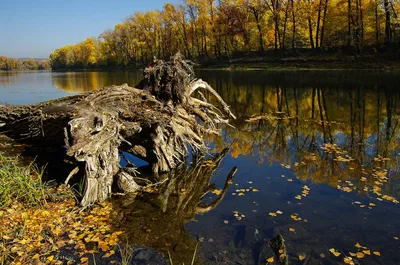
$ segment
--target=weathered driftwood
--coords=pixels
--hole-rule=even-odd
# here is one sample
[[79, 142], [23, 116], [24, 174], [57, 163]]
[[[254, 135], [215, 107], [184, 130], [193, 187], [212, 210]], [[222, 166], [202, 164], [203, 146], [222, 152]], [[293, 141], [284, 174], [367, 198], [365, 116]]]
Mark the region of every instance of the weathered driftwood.
[[[124, 152], [129, 152], [150, 163], [154, 172], [164, 172], [169, 171], [185, 161], [190, 152], [205, 152], [206, 148], [202, 136], [209, 133], [219, 134], [216, 124], [221, 123], [228, 124], [229, 118], [235, 118], [222, 98], [204, 81], [194, 79], [193, 68], [178, 53], [169, 62], [157, 61], [145, 69], [142, 80], [135, 89], [126, 84], [119, 86], [112, 86], [88, 93], [49, 101], [33, 105], [17, 106], [0, 106], [0, 132], [16, 140], [34, 145], [43, 145], [67, 148], [67, 154], [84, 174], [86, 185], [82, 205], [87, 205], [109, 198], [114, 179], [121, 179], [120, 185], [131, 191], [136, 188], [132, 174], [119, 167], [120, 155]], [[220, 106], [215, 106], [208, 101], [203, 93], [208, 94]], [[69, 178], [78, 170], [74, 170]]]

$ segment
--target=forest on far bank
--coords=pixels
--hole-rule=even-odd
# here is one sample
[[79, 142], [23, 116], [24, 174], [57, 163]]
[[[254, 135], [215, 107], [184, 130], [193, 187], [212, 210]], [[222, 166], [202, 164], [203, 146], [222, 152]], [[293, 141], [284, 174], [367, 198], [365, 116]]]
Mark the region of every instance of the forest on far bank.
[[46, 70], [51, 68], [50, 61], [48, 60], [37, 60], [32, 58], [28, 59], [18, 59], [9, 57], [1, 56], [0, 57], [0, 71], [21, 70]]
[[99, 37], [90, 37], [79, 43], [58, 48], [50, 56], [52, 69], [125, 67], [140, 65], [150, 61], [155, 57], [164, 59], [179, 51], [187, 58], [200, 62], [233, 58], [242, 58], [250, 56], [267, 56], [272, 53], [281, 56], [286, 54], [296, 56], [298, 51], [307, 50], [306, 56], [311, 56], [316, 53], [331, 52], [337, 56], [344, 54], [356, 55], [390, 53], [391, 58], [396, 58], [397, 54], [400, 28], [397, 13], [400, 3], [388, 0], [218, 0], [184, 0], [183, 4], [175, 5], [166, 3], [161, 11], [136, 12], [112, 29], [105, 30]]

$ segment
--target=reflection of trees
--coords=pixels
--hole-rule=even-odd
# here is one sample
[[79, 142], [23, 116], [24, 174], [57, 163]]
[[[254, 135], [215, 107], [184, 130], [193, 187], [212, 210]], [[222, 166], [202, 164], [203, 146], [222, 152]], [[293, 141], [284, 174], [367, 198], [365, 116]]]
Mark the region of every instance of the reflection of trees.
[[[257, 87], [244, 84], [240, 85], [227, 82], [218, 89], [228, 103], [237, 111], [238, 121], [235, 125], [238, 130], [227, 128], [227, 137], [233, 140], [232, 153], [233, 157], [252, 154], [261, 159], [266, 158], [269, 163], [276, 162], [292, 165], [303, 162], [300, 166], [295, 168], [295, 173], [299, 178], [312, 180], [317, 183], [327, 183], [336, 187], [338, 179], [358, 181], [361, 176], [361, 169], [370, 172], [378, 167], [389, 169], [391, 175], [399, 176], [398, 159], [395, 152], [400, 148], [398, 107], [399, 92], [382, 84], [372, 83], [372, 88], [363, 83], [357, 84], [353, 87], [343, 86], [339, 83], [332, 87], [328, 85], [307, 87], [300, 83], [292, 82], [289, 87], [286, 81], [277, 84], [273, 87], [267, 87], [262, 83]], [[345, 166], [342, 162], [334, 159], [338, 155], [323, 152], [320, 147], [325, 144], [336, 144], [346, 152], [343, 156], [348, 156], [354, 159]], [[378, 166], [373, 159], [378, 155], [392, 159]], [[262, 115], [264, 118], [250, 123], [243, 123], [248, 117]], [[251, 97], [247, 96], [251, 91]]]
[[[228, 150], [224, 151], [208, 160], [203, 157], [194, 158], [191, 166], [183, 165], [169, 173], [158, 176], [159, 181], [167, 178], [167, 181], [163, 184], [151, 194], [145, 196], [135, 200], [129, 209], [135, 209], [126, 215], [121, 224], [127, 232], [127, 238], [130, 244], [145, 245], [156, 249], [165, 253], [170, 252], [175, 264], [191, 264], [191, 259], [197, 243], [185, 230], [185, 224], [194, 219], [196, 214], [201, 214], [209, 211], [216, 207], [225, 195], [231, 183], [236, 168], [233, 169], [227, 178], [224, 187], [212, 202], [203, 202], [204, 196], [217, 189], [215, 184], [210, 183], [212, 177]], [[138, 229], [146, 233], [140, 232], [139, 234]]]
[[86, 92], [98, 89], [106, 86], [127, 83], [132, 86], [138, 83], [141, 78], [141, 73], [136, 71], [134, 72], [68, 72], [60, 74], [53, 74], [52, 77], [53, 86], [54, 86], [61, 90], [69, 92]]

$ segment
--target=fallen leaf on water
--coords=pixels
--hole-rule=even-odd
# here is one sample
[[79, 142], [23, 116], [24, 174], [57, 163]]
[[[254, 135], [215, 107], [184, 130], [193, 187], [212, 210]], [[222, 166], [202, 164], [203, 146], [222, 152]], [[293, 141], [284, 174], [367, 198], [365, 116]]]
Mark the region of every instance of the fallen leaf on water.
[[287, 179], [288, 182], [292, 182], [294, 180], [292, 179]]
[[349, 255], [353, 257], [357, 256], [356, 255], [356, 253], [349, 252]]
[[216, 195], [220, 195], [222, 191], [223, 190], [216, 189], [213, 191], [211, 192]]
[[355, 246], [355, 247], [360, 248], [362, 248], [362, 246], [357, 242]]
[[242, 192], [237, 195], [239, 196], [244, 196], [244, 192], [243, 194]]
[[396, 240], [399, 240], [399, 238], [397, 237], [392, 237]]
[[229, 224], [229, 221], [228, 220], [224, 220], [224, 224]]
[[279, 252], [281, 254], [285, 251], [283, 249], [279, 249], [278, 253]]
[[267, 262], [270, 263], [274, 262], [274, 257], [271, 257], [267, 259]]
[[364, 258], [365, 254], [361, 252], [357, 252], [356, 254], [357, 258], [362, 259], [360, 258]]
[[345, 257], [343, 261], [344, 261], [345, 264], [349, 264], [352, 265], [355, 263], [353, 262], [351, 257]]
[[371, 251], [369, 250], [363, 250], [363, 253], [367, 255], [371, 255]]
[[295, 233], [295, 229], [293, 228], [289, 228], [289, 231]]
[[306, 257], [302, 255], [298, 255], [300, 256], [298, 257], [300, 261], [304, 260], [305, 258]]
[[379, 251], [374, 251], [373, 254], [377, 256], [381, 256], [381, 255]]
[[269, 216], [276, 217], [278, 215], [275, 213], [270, 212], [269, 215]]
[[252, 191], [255, 192], [259, 192], [259, 190], [254, 188]]
[[341, 254], [342, 253], [338, 252], [333, 248], [329, 249], [329, 251], [336, 257], [340, 256]]
[[279, 210], [277, 211], [276, 212], [276, 213], [282, 215], [283, 213], [283, 212]]

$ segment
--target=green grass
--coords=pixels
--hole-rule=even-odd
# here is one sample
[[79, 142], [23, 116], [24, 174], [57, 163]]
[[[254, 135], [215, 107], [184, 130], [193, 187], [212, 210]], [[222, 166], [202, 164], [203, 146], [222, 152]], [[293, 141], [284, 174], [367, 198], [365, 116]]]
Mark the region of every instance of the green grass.
[[0, 208], [5, 208], [17, 201], [22, 203], [28, 207], [35, 207], [41, 205], [46, 196], [46, 188], [42, 180], [42, 172], [36, 168], [32, 164], [26, 167], [22, 167], [18, 165], [18, 158], [11, 158], [0, 154]]

